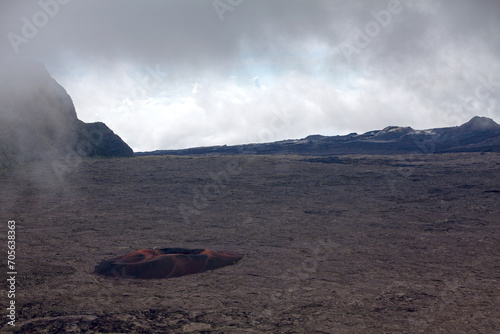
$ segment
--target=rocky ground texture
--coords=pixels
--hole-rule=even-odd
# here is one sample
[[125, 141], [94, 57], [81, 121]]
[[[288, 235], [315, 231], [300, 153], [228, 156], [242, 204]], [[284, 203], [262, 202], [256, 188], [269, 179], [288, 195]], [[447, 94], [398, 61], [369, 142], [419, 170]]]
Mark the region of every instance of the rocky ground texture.
[[[417, 333], [494, 333], [500, 330], [500, 156], [494, 152], [392, 156], [357, 155], [323, 159], [294, 156], [253, 156], [86, 158], [74, 164], [63, 174], [53, 175], [52, 164], [32, 163], [21, 166], [0, 179], [0, 202], [3, 234], [7, 236], [7, 220], [16, 220], [17, 279], [16, 284], [16, 327], [8, 326], [5, 307], [0, 322], [1, 331], [21, 333]], [[92, 275], [94, 267], [104, 259], [155, 246], [195, 248], [234, 251], [246, 255], [238, 264], [203, 273], [164, 280], [125, 280]], [[1, 260], [0, 279], [6, 281], [6, 261]], [[1, 305], [8, 303], [6, 290], [1, 292]], [[1, 252], [7, 258], [6, 237]]]

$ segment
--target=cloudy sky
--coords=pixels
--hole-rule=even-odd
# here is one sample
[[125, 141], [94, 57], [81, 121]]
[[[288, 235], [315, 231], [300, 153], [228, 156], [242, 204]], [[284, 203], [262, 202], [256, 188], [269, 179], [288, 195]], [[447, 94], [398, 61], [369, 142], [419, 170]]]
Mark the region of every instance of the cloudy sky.
[[465, 1], [388, 0], [380, 1], [300, 0], [106, 0], [48, 0], [28, 1], [0, 0], [0, 59], [28, 58], [41, 60], [55, 79], [64, 86], [73, 99], [79, 118], [87, 122], [103, 121], [118, 134], [136, 151], [272, 141], [290, 138], [301, 138], [311, 134], [335, 135], [379, 129], [389, 125], [411, 126], [418, 129], [458, 125], [477, 115], [490, 117], [500, 123], [500, 0]]

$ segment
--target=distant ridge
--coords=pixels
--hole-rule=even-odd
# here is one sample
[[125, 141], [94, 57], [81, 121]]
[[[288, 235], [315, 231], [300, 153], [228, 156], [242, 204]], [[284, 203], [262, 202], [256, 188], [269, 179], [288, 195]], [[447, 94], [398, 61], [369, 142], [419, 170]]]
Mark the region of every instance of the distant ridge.
[[149, 152], [137, 152], [136, 156], [155, 155], [209, 155], [270, 154], [285, 155], [290, 154], [320, 156], [354, 154], [375, 154], [379, 155], [402, 154], [419, 154], [465, 152], [500, 152], [500, 125], [490, 118], [475, 116], [469, 121], [459, 126], [421, 130], [415, 130], [410, 127], [389, 126], [381, 130], [370, 131], [363, 134], [354, 133], [342, 136], [330, 136], [312, 135], [302, 139], [294, 140], [286, 140], [269, 143], [250, 144], [230, 146], [221, 146], [201, 147], [177, 150], [160, 150]]

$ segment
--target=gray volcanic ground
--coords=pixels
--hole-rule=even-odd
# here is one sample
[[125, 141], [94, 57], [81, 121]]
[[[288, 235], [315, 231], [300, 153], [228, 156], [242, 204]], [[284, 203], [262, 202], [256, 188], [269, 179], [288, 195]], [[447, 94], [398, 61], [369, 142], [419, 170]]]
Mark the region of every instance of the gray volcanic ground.
[[[18, 284], [16, 298], [18, 317], [15, 328], [6, 327], [7, 317], [1, 316], [1, 327], [21, 333], [317, 333], [492, 333], [500, 331], [500, 173], [500, 156], [496, 152], [396, 156], [344, 156], [320, 162], [297, 156], [138, 157], [134, 158], [84, 159], [58, 180], [51, 171], [36, 164], [25, 165], [1, 180], [0, 199], [4, 220], [16, 220]], [[246, 255], [238, 264], [203, 273], [164, 280], [125, 280], [105, 278], [91, 274], [95, 266], [104, 259], [155, 246], [167, 247], [205, 248], [241, 252]], [[5, 283], [6, 263], [1, 260], [0, 277]], [[3, 306], [8, 299], [4, 290], [1, 296]]]

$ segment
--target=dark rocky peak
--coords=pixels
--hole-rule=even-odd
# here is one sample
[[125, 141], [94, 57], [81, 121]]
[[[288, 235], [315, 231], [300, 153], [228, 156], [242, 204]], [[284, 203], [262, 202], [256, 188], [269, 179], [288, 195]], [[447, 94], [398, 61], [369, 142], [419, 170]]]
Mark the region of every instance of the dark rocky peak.
[[396, 140], [414, 131], [411, 127], [387, 126], [389, 127], [387, 127], [374, 133], [373, 135], [373, 139], [376, 140]]
[[500, 129], [500, 125], [490, 118], [486, 117], [475, 116], [469, 121], [458, 127], [462, 130], [473, 131], [497, 130]]
[[40, 160], [52, 160], [58, 157], [67, 155], [69, 151], [80, 152], [82, 156], [100, 155], [105, 156], [133, 156], [132, 149], [102, 123], [87, 124], [79, 120], [72, 99], [64, 88], [52, 78], [42, 63], [34, 61], [13, 61], [0, 63], [0, 155], [9, 156], [15, 156], [17, 160], [23, 161]]
[[325, 138], [326, 137], [318, 134], [314, 135], [310, 135], [305, 138], [304, 139], [304, 140], [309, 141], [314, 141], [321, 140]]

